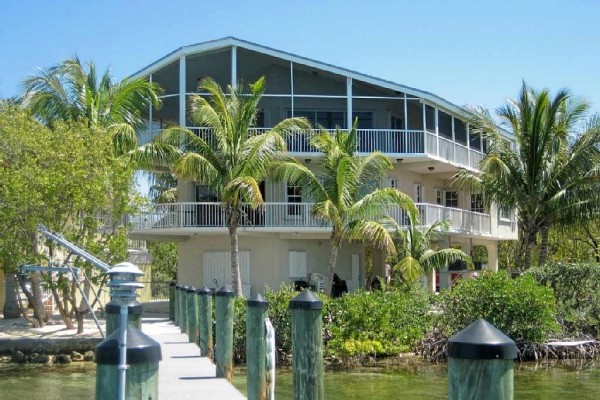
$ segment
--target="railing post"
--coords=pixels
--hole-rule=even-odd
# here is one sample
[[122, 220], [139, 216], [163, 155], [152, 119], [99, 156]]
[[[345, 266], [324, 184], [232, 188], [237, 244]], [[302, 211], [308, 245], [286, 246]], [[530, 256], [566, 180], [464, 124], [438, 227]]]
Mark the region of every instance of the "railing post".
[[173, 321], [175, 321], [175, 288], [176, 284], [173, 280], [169, 285], [169, 319]]
[[254, 294], [247, 302], [246, 337], [246, 354], [247, 376], [247, 392], [248, 400], [266, 400], [267, 396], [266, 362], [265, 319], [267, 317], [268, 303], [261, 294]]
[[174, 293], [175, 297], [174, 306], [175, 315], [174, 322], [176, 326], [178, 326], [180, 321], [180, 285], [176, 283], [175, 287], [175, 291]]
[[309, 290], [304, 290], [290, 301], [290, 306], [292, 317], [292, 352], [293, 358], [292, 375], [293, 400], [324, 400], [323, 375], [323, 353], [322, 330], [322, 313], [323, 303]]
[[230, 285], [225, 285], [218, 289], [216, 293], [216, 346], [215, 350], [216, 372], [216, 377], [224, 377], [231, 382], [233, 374], [233, 328], [234, 306], [235, 294]]
[[212, 312], [212, 291], [206, 287], [202, 287], [196, 291], [199, 301], [198, 324], [199, 325], [198, 342], [201, 356], [211, 359], [213, 355], [213, 351]]
[[515, 342], [484, 319], [479, 319], [449, 339], [448, 346], [448, 400], [472, 399], [503, 400], [512, 400], [514, 388], [514, 360], [517, 355]]
[[198, 312], [196, 304], [196, 288], [192, 286], [187, 289], [187, 308], [188, 338], [190, 343], [196, 343], [198, 335], [197, 336], [198, 318]]

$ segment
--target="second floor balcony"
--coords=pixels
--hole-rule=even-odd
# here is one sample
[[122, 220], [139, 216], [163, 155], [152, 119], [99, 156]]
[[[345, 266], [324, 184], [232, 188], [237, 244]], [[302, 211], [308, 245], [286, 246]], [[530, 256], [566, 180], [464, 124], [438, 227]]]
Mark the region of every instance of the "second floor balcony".
[[[221, 231], [226, 232], [226, 218], [222, 203], [216, 202], [191, 202], [156, 205], [147, 211], [129, 221], [134, 233], [157, 234], [190, 235], [204, 231]], [[254, 210], [249, 207], [242, 209], [241, 229], [269, 232], [328, 231], [331, 227], [324, 221], [316, 217], [312, 214], [313, 203], [273, 203], [269, 202]], [[491, 215], [419, 202], [420, 221], [423, 226], [429, 226], [440, 220], [445, 220], [449, 222], [451, 233], [457, 233], [486, 236], [491, 234]], [[387, 214], [401, 225], [406, 225], [407, 217], [404, 211], [399, 208], [391, 208]]]

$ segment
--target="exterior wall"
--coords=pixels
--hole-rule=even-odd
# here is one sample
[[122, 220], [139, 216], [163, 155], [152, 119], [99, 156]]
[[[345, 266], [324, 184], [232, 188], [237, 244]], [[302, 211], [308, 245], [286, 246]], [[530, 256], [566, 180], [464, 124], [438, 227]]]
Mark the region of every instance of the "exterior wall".
[[[289, 276], [289, 251], [296, 250], [307, 251], [307, 273], [315, 273], [326, 274], [330, 248], [328, 239], [296, 239], [273, 237], [260, 237], [239, 235], [239, 250], [250, 250], [250, 282], [253, 294], [263, 292], [266, 284], [272, 288], [277, 288], [283, 283], [291, 283]], [[229, 235], [217, 235], [192, 238], [178, 245], [179, 259], [178, 276], [180, 282], [197, 286], [203, 286], [203, 253], [207, 251], [228, 251], [230, 247]], [[359, 244], [345, 245], [339, 250], [336, 273], [344, 280], [352, 279], [351, 263], [353, 254], [359, 254], [360, 264], [360, 283], [364, 282], [364, 246]], [[374, 266], [375, 274], [383, 275], [383, 260], [381, 252], [374, 252]]]

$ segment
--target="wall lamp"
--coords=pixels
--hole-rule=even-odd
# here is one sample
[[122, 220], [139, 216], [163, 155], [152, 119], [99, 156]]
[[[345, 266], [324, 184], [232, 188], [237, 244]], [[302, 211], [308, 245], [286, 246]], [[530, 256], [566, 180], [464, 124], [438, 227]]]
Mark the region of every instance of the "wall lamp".
[[430, 171], [434, 171], [435, 167], [431, 166], [429, 166], [428, 169]]
[[307, 158], [306, 160], [305, 158], [305, 163], [308, 164], [311, 162], [311, 159]]
[[397, 163], [402, 163], [403, 162], [403, 158], [398, 158], [396, 159]]

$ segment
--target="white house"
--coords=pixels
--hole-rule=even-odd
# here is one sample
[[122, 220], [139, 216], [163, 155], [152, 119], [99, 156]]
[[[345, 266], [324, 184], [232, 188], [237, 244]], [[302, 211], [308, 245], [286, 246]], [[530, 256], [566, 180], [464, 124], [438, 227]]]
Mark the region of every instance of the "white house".
[[[358, 117], [359, 153], [364, 155], [376, 149], [386, 154], [394, 165], [382, 185], [395, 187], [412, 196], [419, 208], [423, 224], [428, 225], [439, 219], [449, 220], [452, 228], [439, 243], [439, 247], [459, 247], [469, 254], [476, 245], [487, 249], [487, 261], [482, 267], [497, 270], [497, 244], [499, 240], [517, 239], [516, 223], [513, 215], [502, 215], [496, 208], [485, 209], [480, 194], [450, 188], [449, 178], [460, 169], [476, 169], [486, 150], [486, 142], [470, 132], [465, 110], [431, 93], [234, 38], [228, 38], [182, 47], [133, 74], [133, 78], [147, 77], [165, 90], [161, 110], [149, 109], [147, 135], [156, 135], [159, 130], [171, 125], [179, 124], [201, 133], [203, 128], [191, 126], [186, 114], [187, 96], [197, 93], [199, 78], [210, 76], [224, 87], [241, 81], [253, 82], [261, 76], [266, 76], [266, 93], [263, 98], [257, 129], [271, 127], [286, 117], [301, 116], [328, 129], [349, 127], [354, 119]], [[266, 284], [277, 288], [281, 283], [301, 279], [308, 280], [310, 274], [324, 274], [327, 266], [330, 228], [321, 224], [310, 215], [311, 204], [306, 203], [301, 188], [267, 180], [261, 184], [266, 205], [261, 211], [247, 211], [239, 239], [242, 278], [246, 291], [261, 292]], [[179, 182], [179, 203], [157, 206], [151, 211], [134, 220], [133, 239], [177, 241], [179, 250], [179, 278], [183, 282], [212, 287], [230, 282], [229, 263], [229, 235], [223, 223], [220, 205], [206, 187], [190, 182]], [[364, 246], [344, 244], [338, 256], [337, 269], [340, 278], [346, 280], [351, 291], [364, 281]], [[320, 154], [308, 146], [305, 135], [299, 134], [288, 140], [288, 152], [316, 169]], [[384, 275], [384, 255], [377, 251], [374, 257], [376, 275]], [[441, 272], [441, 287], [448, 286], [452, 273]], [[507, 132], [506, 141], [513, 139]]]

